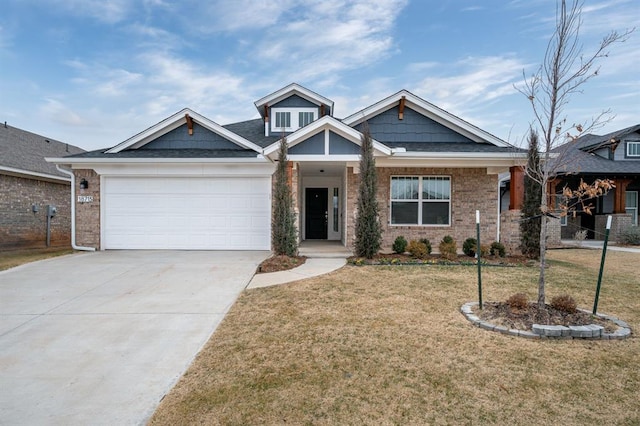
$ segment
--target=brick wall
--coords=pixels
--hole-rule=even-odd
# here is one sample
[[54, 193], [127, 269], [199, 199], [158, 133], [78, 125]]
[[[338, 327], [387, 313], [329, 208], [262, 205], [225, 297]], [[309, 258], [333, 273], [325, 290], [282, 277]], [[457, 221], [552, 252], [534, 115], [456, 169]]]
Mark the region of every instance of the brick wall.
[[502, 212], [501, 216], [500, 241], [505, 247], [508, 254], [521, 254], [519, 247], [520, 245], [520, 230], [521, 210], [507, 210]]
[[[80, 246], [93, 247], [99, 250], [100, 246], [100, 177], [94, 170], [74, 170], [75, 178], [76, 201], [78, 195], [93, 196], [93, 201], [88, 203], [76, 203], [76, 244]], [[80, 189], [79, 184], [83, 178], [87, 180], [88, 184], [88, 189]]]
[[[381, 221], [383, 228], [383, 241], [381, 251], [389, 253], [396, 237], [403, 236], [409, 241], [413, 239], [429, 238], [435, 251], [442, 238], [446, 235], [451, 235], [457, 242], [460, 250], [465, 239], [476, 235], [475, 220], [475, 209], [481, 210], [481, 239], [488, 244], [496, 240], [498, 215], [497, 210], [498, 196], [497, 187], [498, 179], [497, 175], [488, 175], [485, 168], [377, 168], [378, 184], [377, 189]], [[451, 226], [398, 226], [390, 225], [390, 178], [396, 175], [411, 176], [438, 175], [451, 176], [452, 193], [451, 198]], [[359, 179], [360, 175], [353, 173], [353, 168], [349, 168], [347, 174], [347, 205], [349, 210], [347, 219], [348, 235], [347, 247], [353, 247]]]
[[[50, 242], [52, 247], [61, 247], [70, 246], [70, 184], [56, 183], [27, 178], [4, 175], [0, 175], [0, 250], [26, 248], [41, 248], [46, 247], [46, 241], [47, 205], [56, 205], [57, 213], [51, 220], [51, 231]], [[39, 210], [36, 214], [32, 212], [32, 204], [37, 204]]]

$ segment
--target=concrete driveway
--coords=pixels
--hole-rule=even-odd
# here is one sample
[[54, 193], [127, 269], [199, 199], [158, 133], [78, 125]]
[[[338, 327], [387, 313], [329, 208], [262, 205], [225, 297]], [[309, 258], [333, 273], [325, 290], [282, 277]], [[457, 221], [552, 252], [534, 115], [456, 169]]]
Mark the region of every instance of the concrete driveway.
[[144, 423], [153, 412], [163, 396], [176, 382], [208, 339], [252, 276], [257, 266], [270, 253], [264, 252], [122, 251], [77, 254], [30, 264], [0, 273], [0, 424], [128, 425]]

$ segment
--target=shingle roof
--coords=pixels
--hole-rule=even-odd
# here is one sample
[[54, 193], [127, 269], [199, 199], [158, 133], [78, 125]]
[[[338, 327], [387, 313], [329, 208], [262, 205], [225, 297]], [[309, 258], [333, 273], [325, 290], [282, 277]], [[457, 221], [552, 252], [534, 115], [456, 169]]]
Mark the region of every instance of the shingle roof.
[[409, 152], [466, 152], [489, 153], [502, 153], [506, 152], [521, 153], [527, 152], [526, 150], [514, 147], [499, 147], [492, 144], [474, 143], [430, 142], [381, 142], [383, 143], [391, 148], [405, 148]]
[[566, 153], [562, 154], [562, 158], [570, 160], [567, 164], [558, 168], [557, 173], [578, 174], [606, 175], [633, 174], [640, 174], [640, 160], [620, 160], [616, 161], [604, 158], [592, 152], [598, 148], [607, 145], [613, 140], [617, 141], [629, 134], [640, 130], [640, 125], [636, 125], [627, 128], [615, 131], [605, 135], [598, 135], [588, 134], [581, 137], [574, 143], [570, 145], [562, 145], [553, 149], [552, 152], [561, 152], [566, 149]]
[[133, 150], [127, 150], [116, 153], [105, 153], [105, 149], [87, 152], [69, 156], [65, 158], [91, 158], [100, 159], [143, 158], [254, 158], [259, 154], [252, 150], [239, 148], [238, 150], [232, 149], [225, 150], [219, 149], [155, 149]]
[[254, 119], [251, 120], [228, 124], [223, 126], [225, 128], [264, 148], [276, 142], [280, 139], [280, 136], [265, 136], [265, 126], [262, 119]]
[[57, 176], [68, 178], [68, 176], [58, 171], [54, 164], [47, 163], [44, 157], [62, 157], [67, 155], [85, 152], [81, 148], [30, 132], [10, 126], [0, 125], [0, 166], [32, 172]]

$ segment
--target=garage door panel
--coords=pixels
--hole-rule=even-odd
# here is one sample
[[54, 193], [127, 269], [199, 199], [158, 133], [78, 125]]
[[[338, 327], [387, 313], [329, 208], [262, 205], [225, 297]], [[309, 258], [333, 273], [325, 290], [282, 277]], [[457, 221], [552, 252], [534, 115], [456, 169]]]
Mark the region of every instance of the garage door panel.
[[103, 187], [103, 227], [104, 249], [192, 249], [196, 250], [219, 249], [268, 250], [270, 246], [270, 210], [269, 193], [271, 186], [271, 177], [245, 178], [183, 178], [161, 177], [105, 177]]

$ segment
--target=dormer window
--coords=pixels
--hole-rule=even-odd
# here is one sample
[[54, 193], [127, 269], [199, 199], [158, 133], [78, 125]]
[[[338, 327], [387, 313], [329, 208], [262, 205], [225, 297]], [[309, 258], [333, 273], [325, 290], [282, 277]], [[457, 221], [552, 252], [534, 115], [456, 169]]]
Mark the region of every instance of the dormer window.
[[271, 111], [273, 118], [271, 132], [293, 132], [317, 119], [318, 113], [317, 108], [303, 108], [299, 107], [279, 108], [275, 107]]
[[626, 143], [627, 157], [640, 157], [640, 141], [629, 141]]

